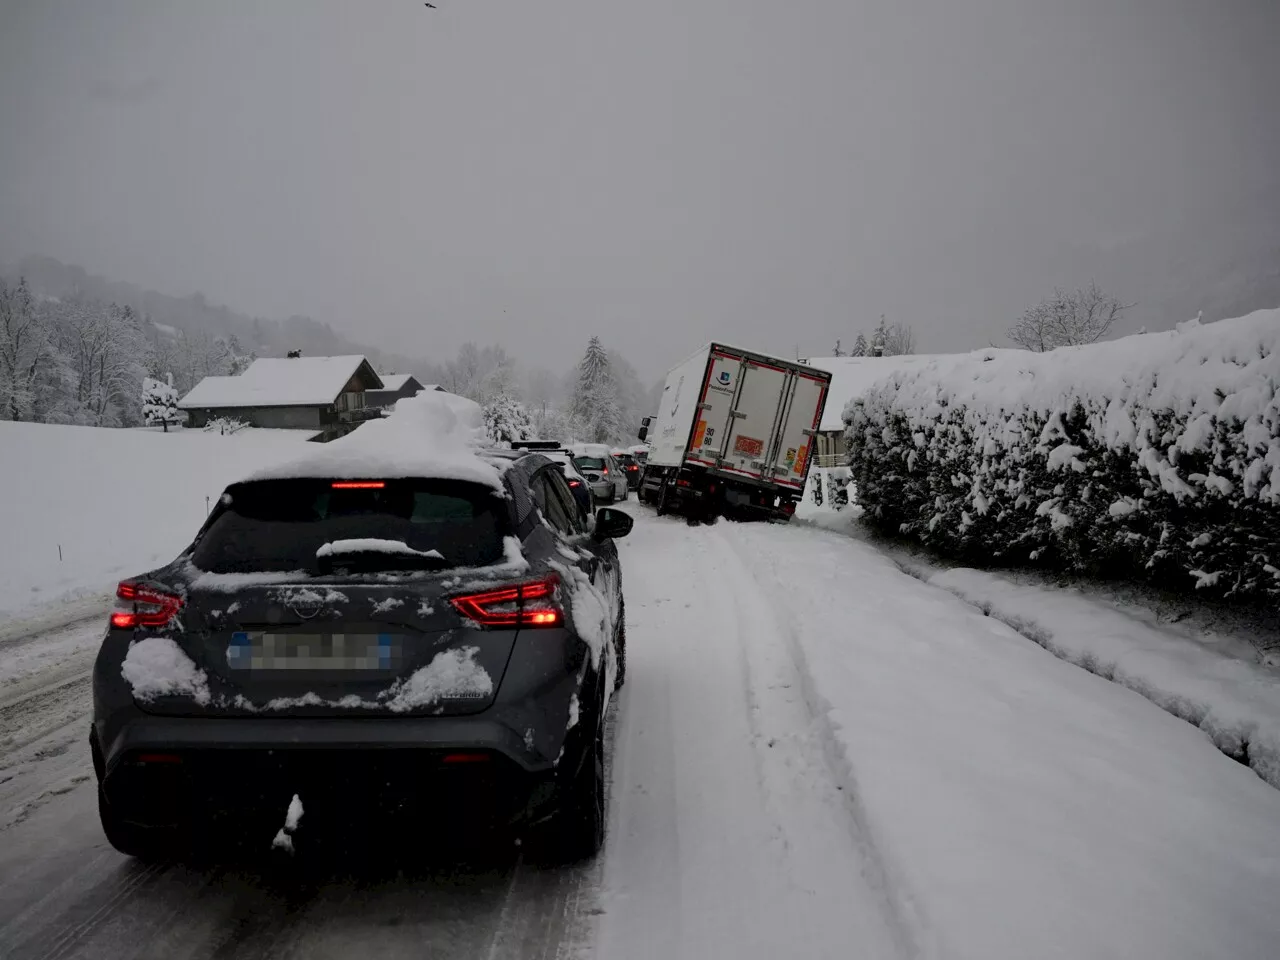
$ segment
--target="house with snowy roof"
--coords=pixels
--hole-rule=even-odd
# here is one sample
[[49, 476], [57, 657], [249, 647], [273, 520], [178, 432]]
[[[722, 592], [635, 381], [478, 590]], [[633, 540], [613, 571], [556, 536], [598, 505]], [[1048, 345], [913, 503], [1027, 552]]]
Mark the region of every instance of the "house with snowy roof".
[[366, 391], [366, 407], [387, 407], [393, 405], [397, 400], [414, 396], [421, 392], [443, 392], [443, 388], [435, 384], [425, 385], [410, 374], [380, 374], [383, 384], [383, 389]]
[[831, 384], [819, 430], [815, 440], [814, 465], [820, 467], [842, 466], [848, 464], [848, 454], [844, 436], [845, 427], [843, 412], [849, 401], [863, 394], [877, 382], [900, 370], [917, 368], [937, 359], [935, 355], [911, 355], [871, 356], [812, 357], [801, 362], [832, 374]]
[[366, 392], [384, 390], [384, 383], [364, 356], [350, 355], [331, 357], [311, 357], [261, 358], [256, 360], [239, 376], [205, 376], [178, 404], [179, 409], [187, 412], [189, 426], [201, 427], [217, 417], [236, 418], [257, 427], [319, 430], [337, 435], [375, 412], [367, 409]]

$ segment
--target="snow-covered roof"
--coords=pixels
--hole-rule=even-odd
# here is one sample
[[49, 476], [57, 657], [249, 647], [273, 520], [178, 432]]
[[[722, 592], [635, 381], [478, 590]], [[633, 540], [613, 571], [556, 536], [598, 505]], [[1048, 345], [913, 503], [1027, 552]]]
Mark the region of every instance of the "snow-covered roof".
[[379, 374], [383, 384], [382, 390], [397, 391], [403, 388], [408, 381], [413, 378], [411, 374]]
[[399, 400], [390, 416], [365, 422], [351, 433], [325, 444], [308, 444], [312, 448], [300, 457], [259, 470], [244, 479], [251, 480], [309, 478], [362, 479], [424, 478], [462, 480], [502, 490], [500, 466], [482, 454], [481, 447], [486, 441], [481, 408], [476, 402], [445, 392], [424, 393]]
[[[204, 378], [178, 403], [179, 409], [275, 406], [310, 406], [331, 404], [366, 361], [362, 355], [329, 357], [261, 358], [256, 360], [239, 376], [213, 376]], [[369, 389], [381, 389], [381, 379], [368, 367]]]
[[830, 389], [819, 430], [825, 431], [843, 430], [845, 426], [841, 414], [849, 400], [862, 394], [879, 380], [899, 370], [921, 367], [938, 358], [938, 355], [900, 355], [885, 357], [812, 357], [806, 361], [809, 365], [833, 374]]

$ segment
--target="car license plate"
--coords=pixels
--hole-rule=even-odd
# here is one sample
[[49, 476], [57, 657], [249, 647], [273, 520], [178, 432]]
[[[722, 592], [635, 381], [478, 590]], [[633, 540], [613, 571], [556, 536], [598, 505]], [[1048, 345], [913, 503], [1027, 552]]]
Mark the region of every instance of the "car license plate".
[[400, 664], [402, 648], [401, 637], [395, 634], [291, 633], [239, 631], [234, 633], [227, 649], [228, 666], [233, 669], [266, 670], [393, 670]]

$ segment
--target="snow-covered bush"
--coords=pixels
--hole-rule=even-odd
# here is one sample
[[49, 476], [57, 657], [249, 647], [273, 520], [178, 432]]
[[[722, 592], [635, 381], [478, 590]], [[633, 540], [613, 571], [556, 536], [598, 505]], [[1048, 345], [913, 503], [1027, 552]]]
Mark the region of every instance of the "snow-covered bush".
[[509, 446], [515, 442], [532, 439], [534, 433], [531, 418], [521, 403], [504, 393], [499, 393], [490, 399], [483, 407], [483, 414], [485, 429], [488, 439], [496, 444]]
[[148, 425], [162, 424], [167, 433], [168, 424], [178, 422], [181, 417], [177, 406], [179, 398], [178, 392], [172, 382], [171, 373], [164, 381], [144, 376], [142, 388], [142, 410], [144, 422]]
[[935, 360], [924, 367], [897, 371], [844, 409], [858, 494], [872, 523], [971, 562], [1036, 563], [1107, 576], [1142, 577], [1179, 589], [1192, 587], [1227, 596], [1280, 594], [1280, 309], [1202, 326], [1193, 321], [1173, 331], [1042, 353], [994, 349]]
[[233, 434], [250, 426], [248, 422], [235, 417], [214, 417], [207, 422], [203, 429], [207, 432], [215, 432], [221, 434]]

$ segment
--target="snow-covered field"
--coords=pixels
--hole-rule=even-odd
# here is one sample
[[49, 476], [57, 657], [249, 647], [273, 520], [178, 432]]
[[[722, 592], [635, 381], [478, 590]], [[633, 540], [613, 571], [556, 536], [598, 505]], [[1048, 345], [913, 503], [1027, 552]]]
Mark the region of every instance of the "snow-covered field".
[[98, 828], [83, 732], [87, 689], [62, 705], [61, 726], [0, 750], [0, 956], [124, 957], [174, 955], [243, 957], [440, 956], [654, 958], [1098, 958], [1273, 958], [1280, 935], [1280, 793], [1218, 751], [1203, 733], [1128, 689], [1072, 666], [945, 590], [910, 577], [873, 546], [813, 526], [721, 525], [695, 528], [632, 505], [639, 521], [621, 547], [628, 615], [628, 678], [613, 721], [609, 839], [597, 863], [554, 872], [525, 864], [514, 849], [492, 861], [415, 864], [402, 872], [279, 876], [268, 871], [175, 865], [140, 868], [109, 850]]
[[6, 468], [0, 472], [0, 612], [1, 621], [58, 601], [111, 592], [117, 579], [169, 561], [188, 543], [206, 516], [206, 498], [213, 502], [227, 484], [248, 472], [298, 454], [310, 431], [248, 429], [228, 436], [196, 430], [176, 430], [166, 434], [157, 429], [119, 430], [0, 421], [0, 453]]

